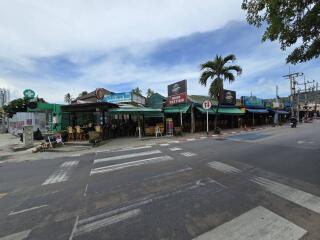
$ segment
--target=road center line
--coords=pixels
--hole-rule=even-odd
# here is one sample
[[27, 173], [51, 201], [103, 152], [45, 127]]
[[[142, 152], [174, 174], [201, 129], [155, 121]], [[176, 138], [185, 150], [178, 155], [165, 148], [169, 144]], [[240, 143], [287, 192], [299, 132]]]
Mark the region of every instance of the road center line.
[[136, 153], [129, 154], [116, 156], [110, 157], [99, 159], [94, 160], [94, 164], [100, 163], [103, 162], [111, 161], [116, 160], [120, 160], [130, 158], [142, 156], [152, 155], [154, 154], [158, 154], [162, 152], [159, 150], [154, 150], [152, 151], [148, 151]]
[[41, 205], [39, 206], [38, 206], [22, 210], [14, 212], [10, 212], [8, 215], [10, 216], [19, 214], [27, 212], [41, 208], [49, 206], [47, 205]]

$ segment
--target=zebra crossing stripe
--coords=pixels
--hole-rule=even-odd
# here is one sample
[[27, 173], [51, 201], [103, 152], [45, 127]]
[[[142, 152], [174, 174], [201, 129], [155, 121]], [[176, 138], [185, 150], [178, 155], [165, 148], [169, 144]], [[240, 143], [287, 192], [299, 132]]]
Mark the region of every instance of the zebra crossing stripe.
[[184, 153], [179, 153], [182, 155], [186, 157], [191, 157], [197, 155], [197, 154], [189, 152], [182, 152]]
[[194, 240], [240, 240], [271, 240], [282, 240], [287, 239], [294, 240], [298, 240], [304, 236], [307, 232], [306, 230], [296, 225], [284, 218], [261, 206], [259, 206], [235, 218], [230, 221], [223, 224], [214, 229], [199, 236], [193, 239]]
[[69, 177], [69, 175], [68, 175], [70, 170], [80, 162], [78, 161], [67, 161], [69, 162], [64, 162], [64, 163], [60, 165], [59, 169], [45, 180], [42, 184], [42, 185], [46, 185], [55, 183], [67, 181]]
[[320, 198], [316, 196], [311, 194], [292, 187], [264, 178], [260, 177], [255, 177], [251, 179], [251, 181], [256, 183], [261, 186], [265, 189], [276, 195], [294, 203], [315, 212], [320, 214]]
[[23, 231], [9, 235], [2, 237], [0, 237], [0, 240], [23, 240], [27, 238], [31, 231], [32, 230], [27, 230]]
[[209, 163], [208, 162], [209, 167], [214, 168], [214, 169], [224, 173], [239, 173], [242, 171], [234, 167], [227, 164], [220, 162], [214, 161]]
[[162, 153], [161, 152], [160, 150], [154, 150], [152, 151], [148, 151], [136, 153], [127, 154], [123, 155], [121, 155], [110, 157], [99, 159], [94, 160], [94, 164], [105, 162], [116, 160], [120, 160], [125, 159], [137, 157], [150, 155]]
[[173, 160], [173, 158], [169, 156], [165, 155], [167, 156], [163, 156], [151, 158], [135, 161], [118, 164], [106, 166], [104, 167], [95, 168], [91, 170], [90, 175], [99, 174], [108, 172], [112, 172], [118, 170], [119, 170], [130, 167], [143, 165], [147, 164], [160, 162], [162, 161]]
[[172, 147], [174, 148], [169, 148], [170, 151], [178, 151], [182, 150], [182, 148], [176, 147]]

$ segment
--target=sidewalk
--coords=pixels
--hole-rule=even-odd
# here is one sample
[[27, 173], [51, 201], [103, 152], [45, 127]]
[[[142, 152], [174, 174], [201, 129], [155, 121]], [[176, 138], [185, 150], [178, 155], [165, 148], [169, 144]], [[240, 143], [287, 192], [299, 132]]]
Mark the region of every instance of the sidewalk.
[[[79, 156], [84, 154], [121, 148], [145, 145], [152, 145], [166, 143], [173, 141], [186, 141], [189, 139], [200, 139], [207, 136], [206, 132], [198, 132], [196, 133], [185, 133], [181, 136], [167, 136], [156, 138], [153, 137], [140, 139], [136, 137], [121, 137], [104, 141], [101, 145], [96, 146], [92, 146], [85, 144], [68, 143], [60, 147], [58, 147], [48, 151], [33, 153], [31, 149], [18, 151], [14, 151], [15, 148], [22, 148], [23, 145], [18, 138], [9, 134], [0, 134], [0, 162], [12, 162], [31, 161], [45, 159], [50, 159], [62, 157], [66, 157]], [[209, 132], [209, 136], [223, 137], [224, 135], [235, 134], [257, 130], [263, 130], [261, 129], [271, 128], [271, 126], [261, 126], [254, 129], [249, 128], [245, 130], [243, 129], [223, 129], [220, 135], [214, 135], [212, 131]]]

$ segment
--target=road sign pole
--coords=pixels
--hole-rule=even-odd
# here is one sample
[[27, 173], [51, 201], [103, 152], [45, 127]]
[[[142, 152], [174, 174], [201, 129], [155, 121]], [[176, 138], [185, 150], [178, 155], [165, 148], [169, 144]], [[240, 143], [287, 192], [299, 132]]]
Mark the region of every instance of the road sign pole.
[[209, 135], [209, 129], [208, 116], [208, 109], [207, 111], [207, 135]]

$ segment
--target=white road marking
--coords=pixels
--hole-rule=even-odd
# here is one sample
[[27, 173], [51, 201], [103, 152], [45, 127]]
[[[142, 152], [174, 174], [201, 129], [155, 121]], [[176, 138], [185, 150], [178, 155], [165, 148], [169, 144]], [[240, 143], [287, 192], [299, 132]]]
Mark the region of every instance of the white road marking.
[[268, 179], [259, 177], [256, 177], [251, 179], [251, 181], [256, 183], [263, 187], [267, 190], [276, 195], [285, 199], [301, 206], [315, 212], [320, 214], [320, 198], [316, 196], [311, 194], [292, 187], [276, 182], [272, 181]]
[[69, 175], [68, 175], [70, 170], [80, 162], [78, 161], [69, 161], [67, 162], [63, 162], [65, 163], [61, 164], [59, 169], [45, 180], [46, 181], [41, 184], [44, 185], [50, 184], [67, 181], [69, 177]]
[[82, 154], [72, 154], [71, 157], [78, 157], [82, 156]]
[[156, 154], [158, 154], [162, 152], [159, 150], [154, 150], [152, 151], [148, 151], [136, 153], [128, 154], [125, 155], [121, 155], [110, 157], [99, 159], [94, 160], [94, 164], [104, 162], [116, 160], [120, 160], [130, 158], [144, 156]]
[[238, 132], [231, 132], [232, 134], [236, 134]]
[[88, 186], [88, 184], [86, 184], [85, 190], [83, 196], [86, 197]]
[[6, 193], [0, 193], [0, 199], [6, 196], [8, 194]]
[[179, 151], [183, 149], [178, 147], [172, 147], [174, 148], [169, 148], [169, 150], [174, 151]]
[[12, 216], [10, 215], [15, 215], [27, 212], [41, 208], [49, 206], [47, 205], [39, 205], [41, 206], [37, 206], [30, 208], [14, 212], [11, 212], [7, 215]]
[[169, 156], [165, 155], [167, 156], [163, 156], [151, 158], [135, 161], [118, 164], [106, 166], [104, 167], [95, 168], [91, 170], [90, 175], [99, 174], [119, 170], [130, 167], [143, 165], [153, 163], [157, 163], [162, 161], [173, 160], [173, 158]]
[[31, 231], [32, 230], [27, 230], [23, 231], [9, 235], [5, 236], [0, 238], [0, 240], [22, 240], [27, 238]]
[[81, 225], [79, 220], [78, 225], [76, 228], [74, 232], [74, 236], [78, 236], [83, 234], [86, 233], [102, 228], [110, 225], [116, 223], [126, 220], [130, 218], [136, 217], [141, 214], [141, 210], [139, 209], [133, 209], [133, 210], [116, 215], [99, 220], [82, 225]]
[[174, 191], [162, 194], [161, 195], [157, 194], [150, 194], [140, 199], [135, 200], [123, 207], [116, 209], [94, 216], [79, 220], [79, 225], [85, 225], [91, 222], [97, 221], [98, 220], [103, 219], [134, 209], [136, 209], [144, 205], [163, 199], [191, 190], [198, 188], [209, 183], [219, 183], [214, 180], [210, 179], [212, 178], [206, 178], [208, 179], [203, 179], [196, 181], [191, 182], [177, 186], [174, 190]]
[[217, 137], [219, 135], [213, 134], [212, 137]]
[[239, 173], [242, 171], [234, 167], [227, 164], [215, 161], [212, 162], [208, 163], [208, 166], [217, 170], [224, 173]]
[[189, 138], [191, 139], [185, 139], [188, 141], [195, 141], [197, 139], [193, 138]]
[[79, 219], [79, 216], [77, 216], [72, 230], [71, 234], [69, 238], [69, 240], [72, 240], [74, 236], [76, 229]]
[[174, 175], [184, 172], [193, 170], [191, 169], [193, 168], [190, 167], [186, 168], [170, 172], [164, 173], [157, 175], [147, 178], [145, 178], [145, 180], [149, 179], [148, 180], [157, 178], [164, 177], [172, 175]]
[[180, 141], [178, 140], [174, 140], [176, 141], [170, 141], [170, 143], [180, 143]]
[[284, 218], [276, 214], [261, 206], [259, 206], [237, 217], [232, 220], [221, 225], [214, 229], [193, 239], [196, 240], [258, 240], [282, 240], [287, 239], [294, 240], [298, 240], [308, 232], [306, 230], [290, 222]]
[[111, 150], [113, 149], [99, 150], [95, 152], [97, 153], [112, 152], [117, 152], [130, 151], [142, 149], [147, 149], [153, 147], [150, 145], [145, 145], [145, 146], [129, 147], [119, 149], [115, 149]]
[[197, 155], [197, 154], [189, 152], [182, 152], [184, 153], [179, 153], [182, 155], [186, 157], [191, 157]]
[[202, 137], [199, 138], [201, 139], [206, 139], [207, 137], [206, 136], [202, 136]]
[[162, 144], [158, 144], [161, 146], [169, 146], [169, 143], [164, 143]]

